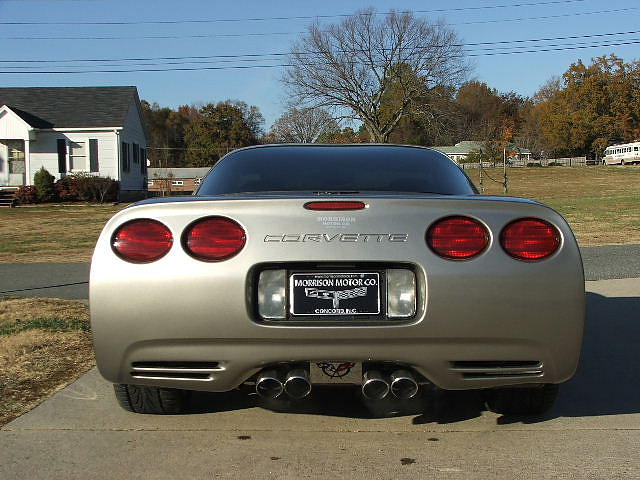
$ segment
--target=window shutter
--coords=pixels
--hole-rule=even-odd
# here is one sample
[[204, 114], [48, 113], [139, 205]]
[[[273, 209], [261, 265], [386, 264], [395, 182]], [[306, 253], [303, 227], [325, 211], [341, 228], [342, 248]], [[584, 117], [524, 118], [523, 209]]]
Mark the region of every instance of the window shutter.
[[141, 174], [146, 175], [147, 167], [146, 149], [142, 148], [140, 148], [140, 170]]
[[122, 170], [125, 172], [129, 172], [130, 169], [129, 164], [129, 146], [127, 143], [123, 142], [121, 145], [122, 153]]
[[58, 164], [58, 171], [61, 175], [67, 172], [67, 148], [65, 139], [58, 139], [57, 142]]
[[90, 172], [99, 172], [98, 148], [98, 139], [89, 139], [89, 156]]

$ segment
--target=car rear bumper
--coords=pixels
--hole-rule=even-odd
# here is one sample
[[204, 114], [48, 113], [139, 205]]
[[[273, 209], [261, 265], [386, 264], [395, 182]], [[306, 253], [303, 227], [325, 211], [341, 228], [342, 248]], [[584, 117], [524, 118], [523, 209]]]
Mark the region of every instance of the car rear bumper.
[[[91, 317], [97, 366], [108, 381], [223, 392], [239, 386], [261, 369], [279, 363], [326, 361], [365, 362], [389, 362], [411, 368], [438, 387], [449, 389], [487, 388], [502, 385], [564, 382], [572, 376], [579, 361], [585, 314], [584, 278], [579, 250], [568, 225], [558, 214], [540, 205], [515, 202], [447, 199], [423, 201], [406, 200], [380, 201], [380, 216], [375, 218], [376, 202], [371, 199], [372, 222], [361, 221], [360, 232], [406, 232], [406, 242], [345, 242], [339, 245], [268, 241], [278, 216], [266, 214], [239, 201], [134, 207], [123, 211], [105, 227], [93, 256], [90, 284]], [[328, 323], [312, 318], [296, 323], [263, 321], [256, 315], [256, 280], [261, 268], [277, 266], [288, 271], [312, 272], [337, 267], [366, 273], [374, 263], [382, 268], [409, 268], [415, 273], [417, 294], [416, 315], [408, 320], [366, 323], [351, 321]], [[240, 254], [223, 262], [198, 262], [178, 246], [158, 261], [145, 264], [128, 263], [114, 255], [109, 242], [117, 225], [136, 217], [160, 219], [175, 232], [175, 239], [194, 218], [223, 213], [247, 226], [247, 245]], [[486, 250], [471, 261], [451, 261], [438, 257], [424, 244], [425, 229], [433, 220], [457, 211], [484, 219], [493, 235]], [[560, 250], [542, 262], [524, 262], [511, 259], [500, 246], [496, 233], [515, 217], [534, 216], [555, 224], [563, 237]], [[279, 204], [306, 232], [318, 227], [317, 216], [301, 214], [303, 200]], [[162, 367], [140, 376], [140, 364]], [[171, 364], [194, 367], [171, 371]]]
[[110, 363], [99, 362], [100, 372], [111, 382], [159, 386], [217, 392], [231, 390], [241, 385], [262, 369], [284, 363], [331, 361], [347, 361], [367, 363], [385, 363], [411, 368], [427, 381], [445, 389], [472, 389], [517, 384], [558, 383], [568, 380], [573, 374], [577, 365], [577, 358], [557, 358], [543, 346], [525, 339], [443, 340], [431, 341], [408, 339], [369, 341], [365, 343], [356, 339], [336, 341], [332, 340], [299, 342], [283, 340], [265, 342], [212, 340], [198, 341], [173, 339], [169, 341], [149, 341], [129, 345], [117, 369], [110, 368]]

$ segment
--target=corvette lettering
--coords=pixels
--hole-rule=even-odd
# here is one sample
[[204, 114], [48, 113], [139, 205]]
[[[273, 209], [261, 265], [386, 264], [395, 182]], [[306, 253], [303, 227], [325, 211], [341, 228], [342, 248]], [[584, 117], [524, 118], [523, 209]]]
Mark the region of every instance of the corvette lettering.
[[345, 243], [381, 243], [385, 242], [400, 243], [408, 242], [408, 233], [338, 233], [334, 234], [320, 233], [289, 233], [287, 234], [273, 234], [264, 236], [264, 242], [269, 243], [273, 242], [280, 243], [336, 243], [340, 242]]

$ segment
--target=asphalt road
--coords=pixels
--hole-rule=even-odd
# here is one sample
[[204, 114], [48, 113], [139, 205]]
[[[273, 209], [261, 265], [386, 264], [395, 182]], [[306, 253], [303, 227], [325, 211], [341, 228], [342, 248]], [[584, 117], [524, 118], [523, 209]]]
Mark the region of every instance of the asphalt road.
[[285, 414], [261, 408], [255, 397], [233, 392], [226, 394], [196, 394], [192, 401], [190, 414], [175, 416], [136, 415], [123, 411], [116, 405], [111, 387], [93, 370], [40, 406], [0, 429], [0, 479], [201, 479], [205, 478], [272, 479], [424, 479], [640, 479], [640, 389], [637, 348], [640, 341], [640, 278], [587, 282], [588, 313], [582, 361], [575, 377], [562, 386], [556, 405], [544, 417], [517, 417], [501, 416], [485, 411], [479, 393], [459, 392], [448, 394], [439, 413], [426, 398], [414, 411], [392, 418], [373, 419], [347, 390], [314, 390], [314, 399], [301, 409]]
[[[0, 294], [13, 294], [36, 297], [45, 297], [75, 299], [88, 299], [89, 264], [79, 263], [36, 263], [32, 264], [0, 264]], [[640, 245], [615, 245], [611, 246], [587, 247], [581, 248], [586, 280], [594, 280], [628, 278], [640, 278]]]

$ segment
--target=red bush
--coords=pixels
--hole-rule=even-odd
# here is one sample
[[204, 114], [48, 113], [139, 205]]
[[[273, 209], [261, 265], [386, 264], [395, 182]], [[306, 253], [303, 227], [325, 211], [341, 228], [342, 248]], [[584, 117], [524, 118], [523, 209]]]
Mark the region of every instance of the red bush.
[[29, 185], [25, 186], [20, 186], [15, 194], [15, 200], [20, 204], [29, 204], [37, 202], [37, 191], [35, 187], [36, 186]]

